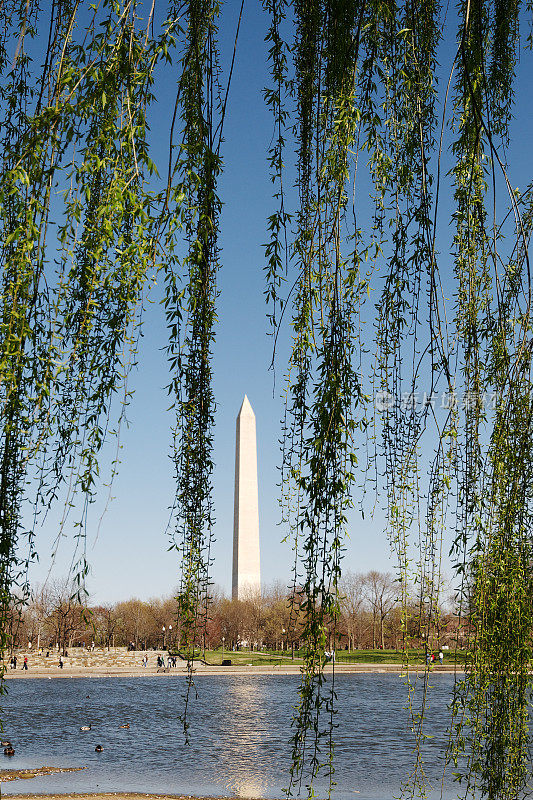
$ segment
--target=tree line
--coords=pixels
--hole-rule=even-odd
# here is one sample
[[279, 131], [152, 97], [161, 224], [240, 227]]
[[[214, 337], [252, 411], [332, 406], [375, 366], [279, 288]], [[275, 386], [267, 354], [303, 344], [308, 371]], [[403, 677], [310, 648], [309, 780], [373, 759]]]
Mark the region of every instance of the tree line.
[[[98, 605], [80, 601], [67, 580], [59, 580], [33, 590], [25, 602], [12, 609], [11, 638], [13, 648], [58, 649], [64, 652], [73, 646], [108, 648], [126, 646], [137, 650], [156, 649], [179, 650], [182, 640], [177, 598], [173, 595], [143, 600], [136, 598]], [[350, 651], [360, 649], [401, 649], [405, 647], [423, 647], [429, 644], [427, 611], [415, 598], [408, 624], [402, 623], [401, 605], [398, 599], [398, 584], [390, 573], [372, 570], [364, 574], [346, 572], [340, 588], [340, 614], [336, 622], [331, 621], [328, 631], [330, 648], [340, 648]], [[286, 586], [278, 583], [245, 600], [232, 600], [215, 587], [211, 593], [198, 646], [205, 649], [262, 648], [279, 651], [298, 650], [302, 644], [303, 615], [297, 597], [295, 602]], [[460, 646], [466, 634], [449, 604], [431, 610], [431, 642]]]

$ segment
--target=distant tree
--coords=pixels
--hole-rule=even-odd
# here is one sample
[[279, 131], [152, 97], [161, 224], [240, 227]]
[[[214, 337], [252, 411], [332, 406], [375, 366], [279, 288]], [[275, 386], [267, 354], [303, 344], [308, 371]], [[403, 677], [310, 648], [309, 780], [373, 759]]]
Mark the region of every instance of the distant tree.
[[100, 643], [109, 650], [115, 642], [115, 635], [120, 629], [122, 622], [120, 611], [116, 605], [110, 604], [105, 604], [91, 608], [91, 621], [94, 627], [97, 642]]
[[88, 626], [86, 608], [81, 602], [72, 584], [67, 578], [55, 580], [51, 582], [47, 591], [48, 605], [48, 612], [45, 620], [45, 624], [48, 634], [53, 642], [57, 644], [60, 651], [64, 654], [71, 645], [75, 635], [85, 633]]
[[134, 643], [136, 649], [145, 649], [150, 645], [153, 632], [153, 619], [148, 604], [136, 598], [117, 603], [116, 609], [120, 622], [120, 628], [122, 644], [131, 641]]
[[350, 571], [345, 571], [339, 585], [340, 600], [341, 620], [345, 627], [348, 638], [348, 646], [350, 651], [355, 647], [360, 646], [362, 631], [364, 620], [365, 586], [363, 576], [354, 573]]
[[372, 570], [363, 577], [363, 585], [366, 597], [370, 605], [372, 616], [372, 647], [375, 648], [377, 639], [377, 630], [379, 625], [379, 634], [380, 644], [383, 649], [385, 645], [384, 634], [384, 622], [396, 603], [398, 592], [397, 585], [389, 573], [384, 573]]

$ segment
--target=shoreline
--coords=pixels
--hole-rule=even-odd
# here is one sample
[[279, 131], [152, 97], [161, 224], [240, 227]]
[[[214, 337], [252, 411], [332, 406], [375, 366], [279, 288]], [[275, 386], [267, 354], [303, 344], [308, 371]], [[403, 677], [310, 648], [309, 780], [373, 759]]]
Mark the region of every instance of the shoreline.
[[81, 793], [73, 793], [59, 794], [55, 793], [47, 794], [35, 794], [30, 793], [6, 794], [2, 792], [3, 795], [14, 800], [231, 800], [233, 799], [220, 796], [216, 797], [199, 797], [191, 795], [160, 794], [129, 792]]
[[43, 794], [28, 793], [6, 794], [2, 790], [2, 795], [12, 798], [12, 800], [233, 800], [232, 798], [217, 796], [202, 797], [190, 795], [140, 793], [136, 792], [72, 793], [60, 794], [55, 793]]
[[[187, 667], [181, 665], [167, 672], [140, 667], [126, 668], [108, 668], [94, 667], [36, 668], [25, 671], [20, 669], [14, 670], [7, 669], [4, 675], [5, 680], [96, 678], [120, 677], [125, 678], [141, 677], [148, 678], [181, 678], [187, 675]], [[199, 664], [194, 667], [194, 678], [215, 676], [220, 677], [271, 676], [278, 675], [292, 676], [301, 674], [301, 664], [291, 664], [255, 666], [238, 665], [230, 666], [207, 666]], [[334, 669], [335, 675], [356, 674], [390, 674], [405, 675], [406, 670], [400, 664], [388, 663], [379, 664], [369, 663], [359, 664], [337, 664]], [[445, 665], [433, 665], [430, 670], [430, 674], [464, 674], [462, 668]], [[423, 665], [414, 665], [408, 670], [412, 674], [423, 674], [427, 671]], [[333, 674], [333, 667], [328, 664], [323, 671], [326, 675]]]

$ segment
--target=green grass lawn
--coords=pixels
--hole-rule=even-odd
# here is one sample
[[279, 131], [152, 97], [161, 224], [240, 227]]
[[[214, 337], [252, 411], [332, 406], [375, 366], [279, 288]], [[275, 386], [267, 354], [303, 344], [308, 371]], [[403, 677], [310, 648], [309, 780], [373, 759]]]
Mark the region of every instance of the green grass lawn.
[[206, 652], [206, 659], [207, 663], [215, 665], [220, 665], [223, 659], [231, 660], [232, 665], [273, 665], [288, 663], [301, 662], [301, 659], [291, 659], [291, 654], [284, 653], [248, 651], [248, 650], [231, 651], [225, 650], [223, 655], [221, 649]]
[[[336, 650], [336, 663], [402, 663], [404, 658], [403, 653], [395, 650], [358, 650], [350, 652], [342, 650]], [[425, 653], [421, 650], [410, 649], [408, 652], [410, 663], [425, 663]], [[456, 664], [456, 654], [454, 650], [444, 651], [444, 664]], [[457, 663], [463, 663], [465, 654], [460, 650], [457, 654]], [[438, 657], [436, 663], [439, 664]]]
[[[236, 666], [243, 665], [267, 665], [300, 664], [304, 661], [299, 652], [295, 651], [293, 660], [290, 651], [252, 651], [247, 650], [231, 651], [220, 649], [205, 652], [205, 659], [208, 664], [221, 665], [223, 659], [230, 660], [232, 665]], [[398, 664], [403, 664], [403, 653], [393, 650], [358, 650], [349, 652], [344, 650], [336, 650], [336, 664], [385, 664], [389, 663]], [[423, 651], [409, 650], [409, 663], [414, 664], [423, 664], [426, 659]], [[444, 651], [444, 665], [455, 665], [455, 651]], [[461, 664], [464, 660], [464, 652], [457, 652], [457, 663]]]

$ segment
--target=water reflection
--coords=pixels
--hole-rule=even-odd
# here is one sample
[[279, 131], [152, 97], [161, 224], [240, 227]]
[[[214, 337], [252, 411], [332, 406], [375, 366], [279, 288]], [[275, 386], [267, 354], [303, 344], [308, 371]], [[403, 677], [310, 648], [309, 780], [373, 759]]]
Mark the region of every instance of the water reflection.
[[221, 774], [219, 780], [226, 790], [239, 797], [252, 798], [265, 796], [272, 783], [267, 778], [268, 773], [260, 768], [264, 753], [265, 733], [264, 726], [265, 712], [270, 704], [266, 685], [255, 680], [245, 679], [228, 685], [223, 702], [224, 715], [227, 721], [225, 744], [222, 757]]
[[[31, 780], [32, 796], [43, 793], [132, 792], [186, 795], [280, 798], [288, 784], [292, 708], [297, 700], [298, 676], [246, 677], [202, 677], [190, 706], [191, 742], [185, 745], [179, 717], [183, 707], [184, 679], [96, 679], [12, 681], [8, 687], [9, 694], [3, 699], [6, 736], [14, 743], [16, 754], [9, 766], [14, 768], [48, 765], [87, 767], [82, 772], [47, 776]], [[335, 800], [392, 800], [413, 764], [412, 742], [408, 734], [403, 681], [392, 675], [338, 676], [337, 689]], [[428, 716], [427, 733], [435, 737], [423, 743], [426, 770], [434, 786], [440, 787], [441, 769], [439, 759], [444, 751], [453, 676], [435, 676]], [[5, 796], [27, 790], [29, 784], [16, 782], [2, 787]], [[444, 800], [458, 796], [450, 776], [444, 785]], [[315, 786], [318, 797], [327, 795], [327, 784], [322, 778]], [[92, 731], [82, 734], [78, 728], [90, 721]], [[93, 751], [98, 741], [104, 744], [104, 753], [97, 754]], [[128, 721], [130, 729], [119, 727]]]

